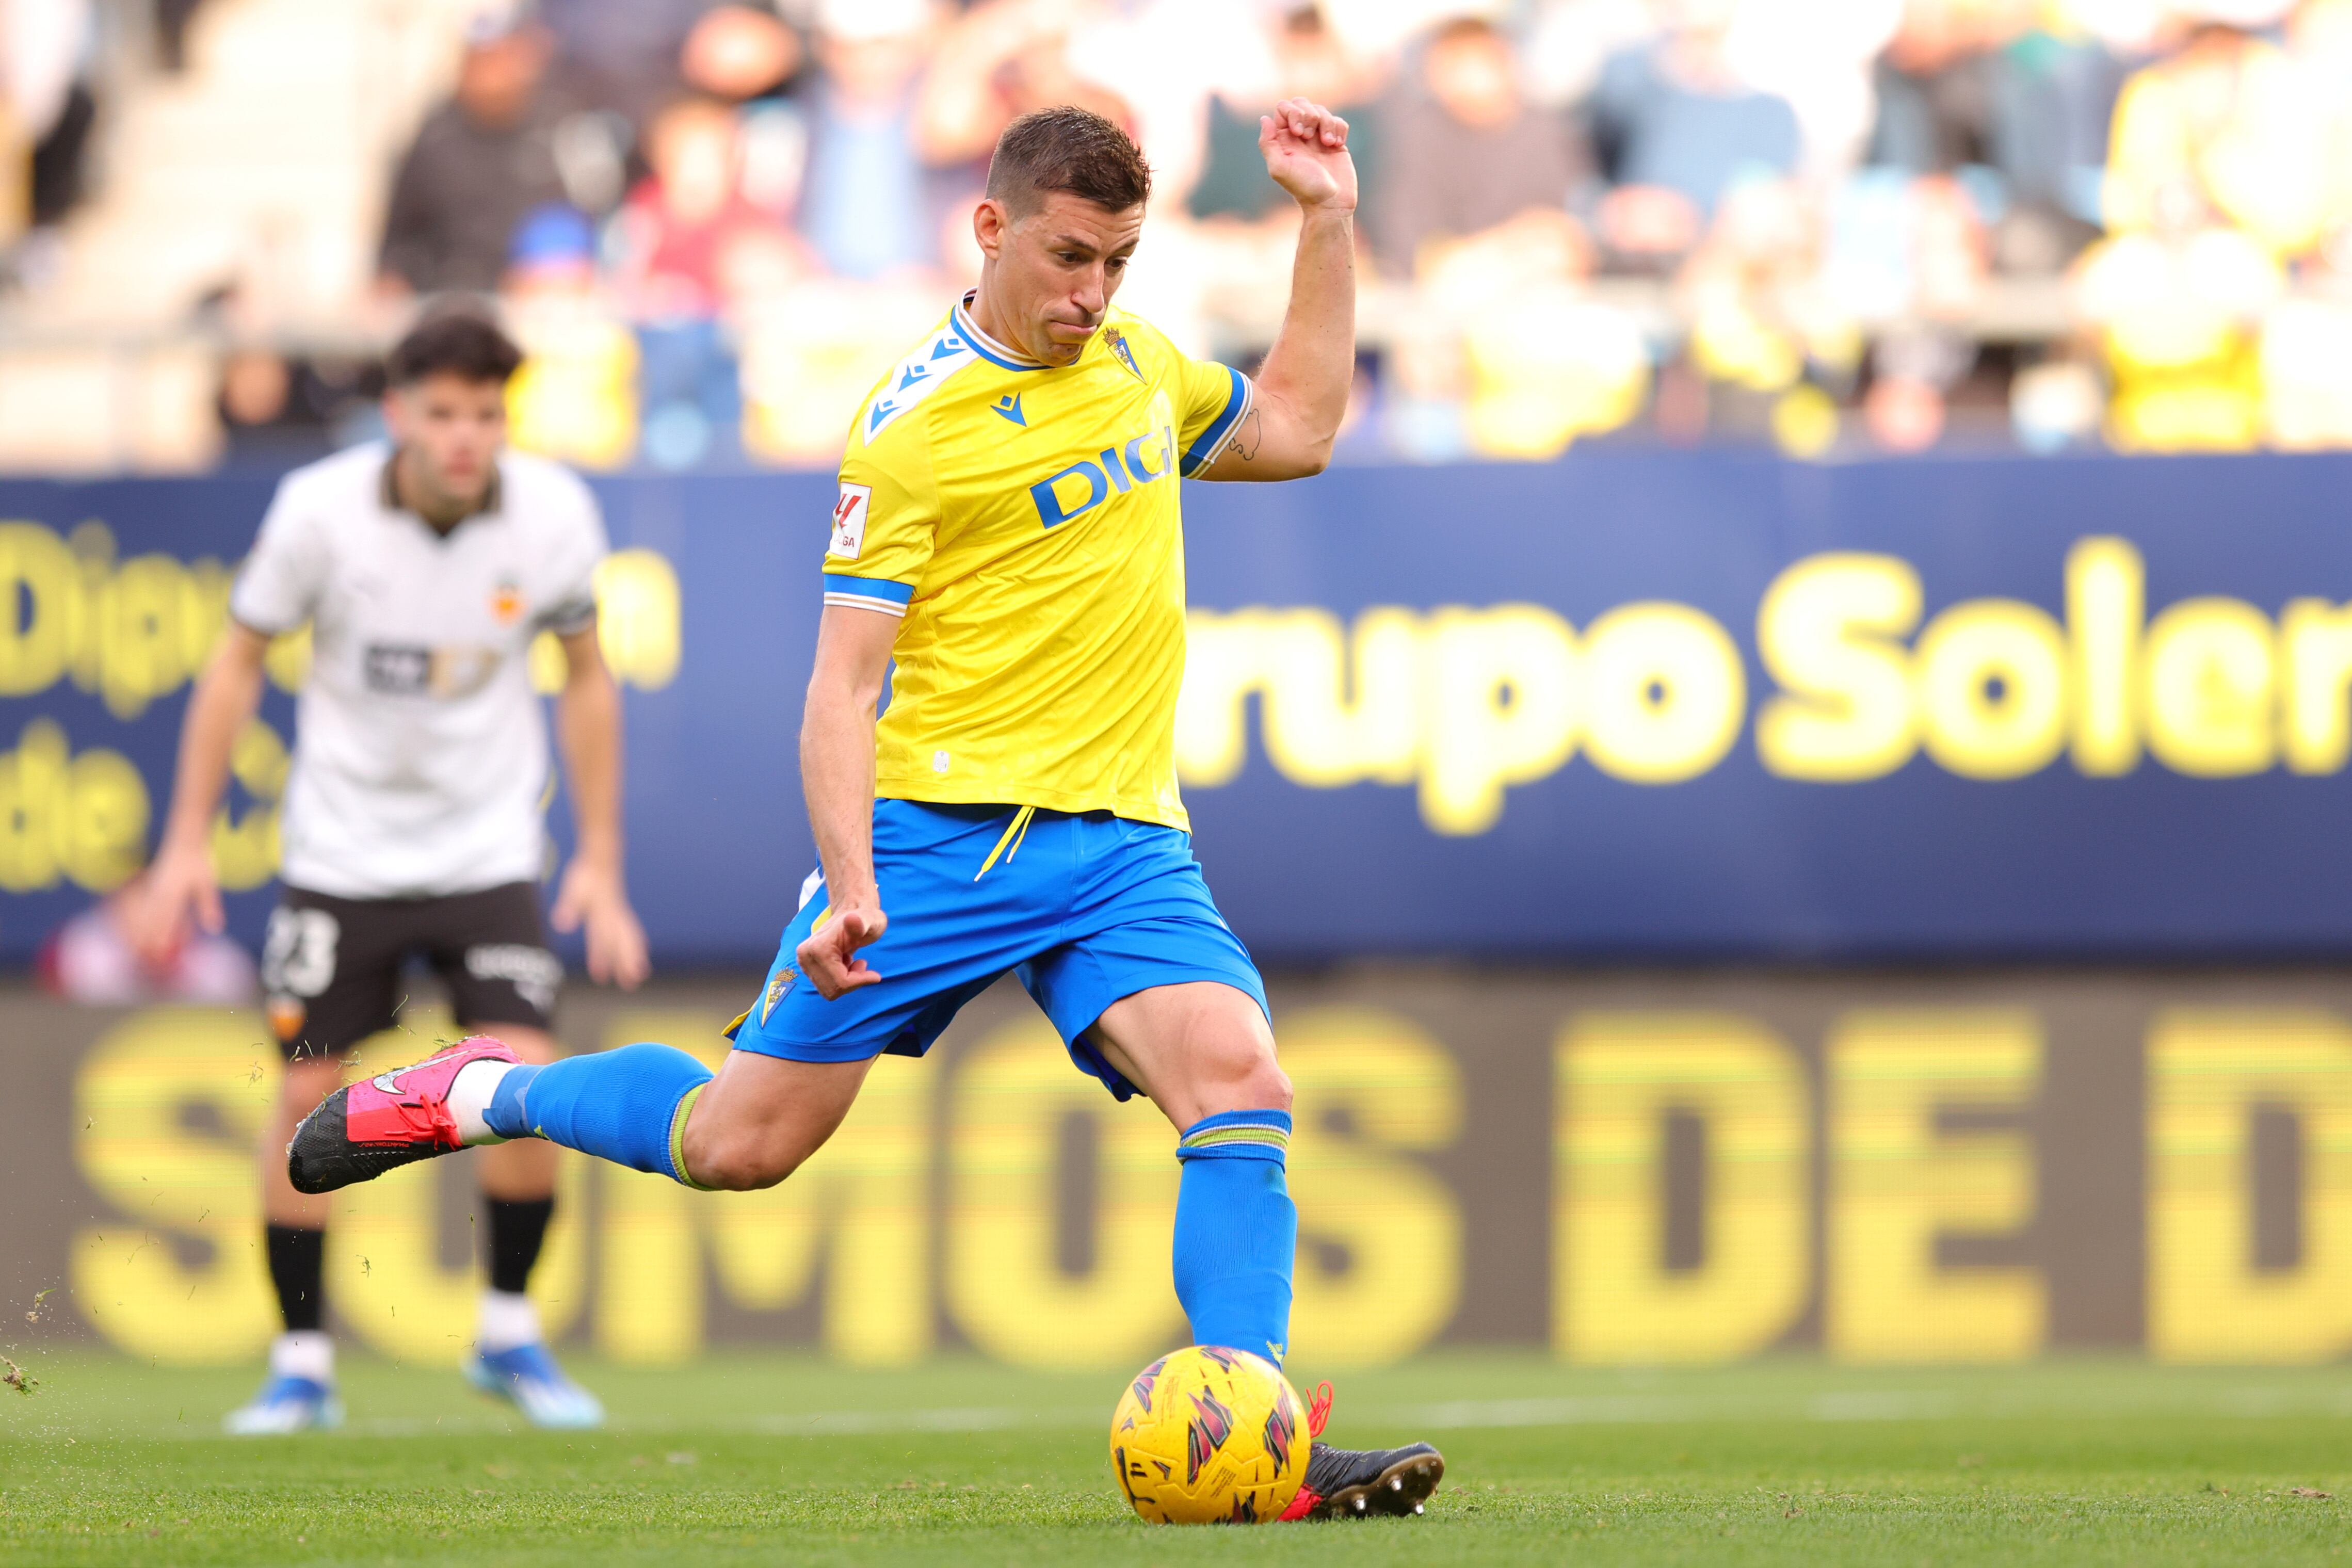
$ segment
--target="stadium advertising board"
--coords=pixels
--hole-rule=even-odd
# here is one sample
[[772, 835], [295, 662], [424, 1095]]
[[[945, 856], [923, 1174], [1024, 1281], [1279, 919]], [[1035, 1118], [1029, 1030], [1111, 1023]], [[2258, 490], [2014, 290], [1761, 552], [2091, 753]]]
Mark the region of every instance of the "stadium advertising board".
[[[1186, 496], [1194, 638], [1177, 746], [1204, 862], [1236, 928], [1271, 961], [1375, 952], [1543, 958], [2325, 956], [2352, 939], [2352, 836], [2341, 831], [2352, 738], [2352, 530], [2342, 526], [2352, 463], [2341, 458], [1943, 460], [1817, 467], [1760, 456], [1617, 453], [1536, 466], [1337, 471], [1305, 486], [1191, 486]], [[601, 581], [607, 648], [629, 694], [632, 880], [660, 960], [677, 966], [763, 961], [812, 856], [797, 799], [794, 746], [831, 488], [811, 476], [600, 480], [618, 551]], [[0, 486], [0, 957], [21, 961], [59, 919], [136, 870], [161, 808], [179, 715], [269, 488], [267, 479]], [[233, 886], [267, 883], [302, 648], [292, 641], [272, 661], [279, 687], [242, 744], [216, 844]], [[258, 928], [258, 892], [239, 902], [240, 930]]]
[[[1852, 1364], [2013, 1362], [2064, 1348], [2134, 1349], [2179, 1363], [2323, 1363], [2352, 1348], [2352, 981], [2305, 971], [2256, 980], [2121, 973], [1958, 977], [1647, 973], [1608, 978], [1374, 968], [1273, 987], [1282, 1055], [1297, 1090], [1291, 1182], [1302, 1216], [1293, 1364], [1309, 1376], [1449, 1343], [1533, 1343], [1579, 1365], [1714, 1364], [1797, 1347]], [[961, 1346], [1018, 1364], [1128, 1369], [1184, 1336], [1166, 1263], [1178, 1176], [1171, 1129], [1142, 1102], [1119, 1106], [1077, 1071], [1026, 1000], [1008, 984], [978, 1001], [929, 1061], [884, 1060], [840, 1134], [788, 1183], [762, 1194], [708, 1194], [568, 1155], [557, 1228], [533, 1284], [551, 1326], [624, 1362], [682, 1361], [715, 1342], [808, 1343], [856, 1364], [898, 1364]], [[208, 1010], [93, 1011], [17, 992], [0, 998], [0, 1060], [11, 1086], [10, 1181], [0, 1185], [0, 1284], [12, 1313], [58, 1290], [29, 1343], [76, 1333], [168, 1364], [245, 1360], [260, 1353], [277, 1322], [261, 1259], [250, 1151], [278, 1069], [257, 1018]], [[405, 1361], [448, 1365], [468, 1340], [476, 1292], [466, 1158], [414, 1166], [339, 1194], [329, 1242], [328, 1299], [356, 1342]], [[758, 980], [665, 985], [631, 1000], [583, 992], [566, 1003], [561, 1031], [576, 1050], [657, 1038], [707, 1052]], [[439, 1027], [427, 1011], [362, 1051], [368, 1065], [406, 1060]]]

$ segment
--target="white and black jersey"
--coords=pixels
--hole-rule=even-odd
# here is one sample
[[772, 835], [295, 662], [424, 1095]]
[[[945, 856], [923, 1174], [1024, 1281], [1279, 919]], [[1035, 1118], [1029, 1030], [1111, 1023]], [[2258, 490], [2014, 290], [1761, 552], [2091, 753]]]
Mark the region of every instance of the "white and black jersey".
[[607, 548], [601, 515], [587, 486], [559, 465], [506, 454], [483, 507], [444, 535], [396, 502], [388, 446], [371, 443], [294, 472], [283, 479], [234, 589], [230, 612], [240, 624], [270, 635], [312, 626], [312, 663], [298, 704], [296, 752], [282, 817], [283, 877], [289, 885], [346, 899], [434, 898], [539, 879], [543, 861], [541, 806], [550, 771], [545, 721], [530, 681], [528, 650], [541, 630], [572, 634], [594, 624], [593, 574]]

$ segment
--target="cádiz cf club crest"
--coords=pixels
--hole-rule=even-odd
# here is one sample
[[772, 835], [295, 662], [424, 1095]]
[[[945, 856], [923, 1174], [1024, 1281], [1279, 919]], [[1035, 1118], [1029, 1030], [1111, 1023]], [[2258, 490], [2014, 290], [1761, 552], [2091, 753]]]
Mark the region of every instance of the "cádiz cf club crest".
[[765, 992], [761, 1011], [761, 1023], [764, 1027], [775, 1009], [799, 977], [799, 971], [793, 967], [788, 965], [780, 968], [772, 976]]

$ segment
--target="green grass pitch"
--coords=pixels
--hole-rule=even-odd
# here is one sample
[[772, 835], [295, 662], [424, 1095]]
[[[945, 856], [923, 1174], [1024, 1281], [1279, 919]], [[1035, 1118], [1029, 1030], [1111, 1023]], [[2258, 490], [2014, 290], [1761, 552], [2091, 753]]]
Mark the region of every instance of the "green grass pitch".
[[1856, 1372], [1791, 1360], [1717, 1373], [1570, 1372], [1532, 1356], [1452, 1355], [1341, 1380], [1333, 1439], [1368, 1445], [1427, 1435], [1446, 1450], [1450, 1472], [1426, 1519], [1234, 1531], [1146, 1528], [1124, 1510], [1103, 1451], [1115, 1377], [1029, 1375], [955, 1360], [918, 1371], [866, 1374], [792, 1355], [731, 1355], [668, 1373], [576, 1364], [612, 1406], [612, 1428], [586, 1436], [531, 1433], [446, 1374], [346, 1360], [350, 1427], [331, 1437], [232, 1441], [216, 1437], [218, 1416], [253, 1386], [252, 1373], [156, 1370], [98, 1355], [31, 1355], [32, 1395], [0, 1392], [0, 1561], [11, 1564], [497, 1563], [501, 1564], [977, 1563], [1036, 1568], [1063, 1563], [1632, 1564], [2298, 1563], [2352, 1560], [2352, 1371], [2161, 1371], [2126, 1362], [2070, 1362], [1994, 1372]]

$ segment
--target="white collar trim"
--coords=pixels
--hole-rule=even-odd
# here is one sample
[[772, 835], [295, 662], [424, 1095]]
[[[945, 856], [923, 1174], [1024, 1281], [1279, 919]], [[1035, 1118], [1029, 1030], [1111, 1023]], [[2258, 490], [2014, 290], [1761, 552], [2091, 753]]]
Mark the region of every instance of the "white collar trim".
[[1002, 343], [978, 328], [969, 309], [977, 297], [976, 289], [967, 292], [954, 307], [952, 312], [956, 327], [985, 352], [1000, 360], [1014, 361], [1026, 368], [1047, 368], [1045, 363]]

